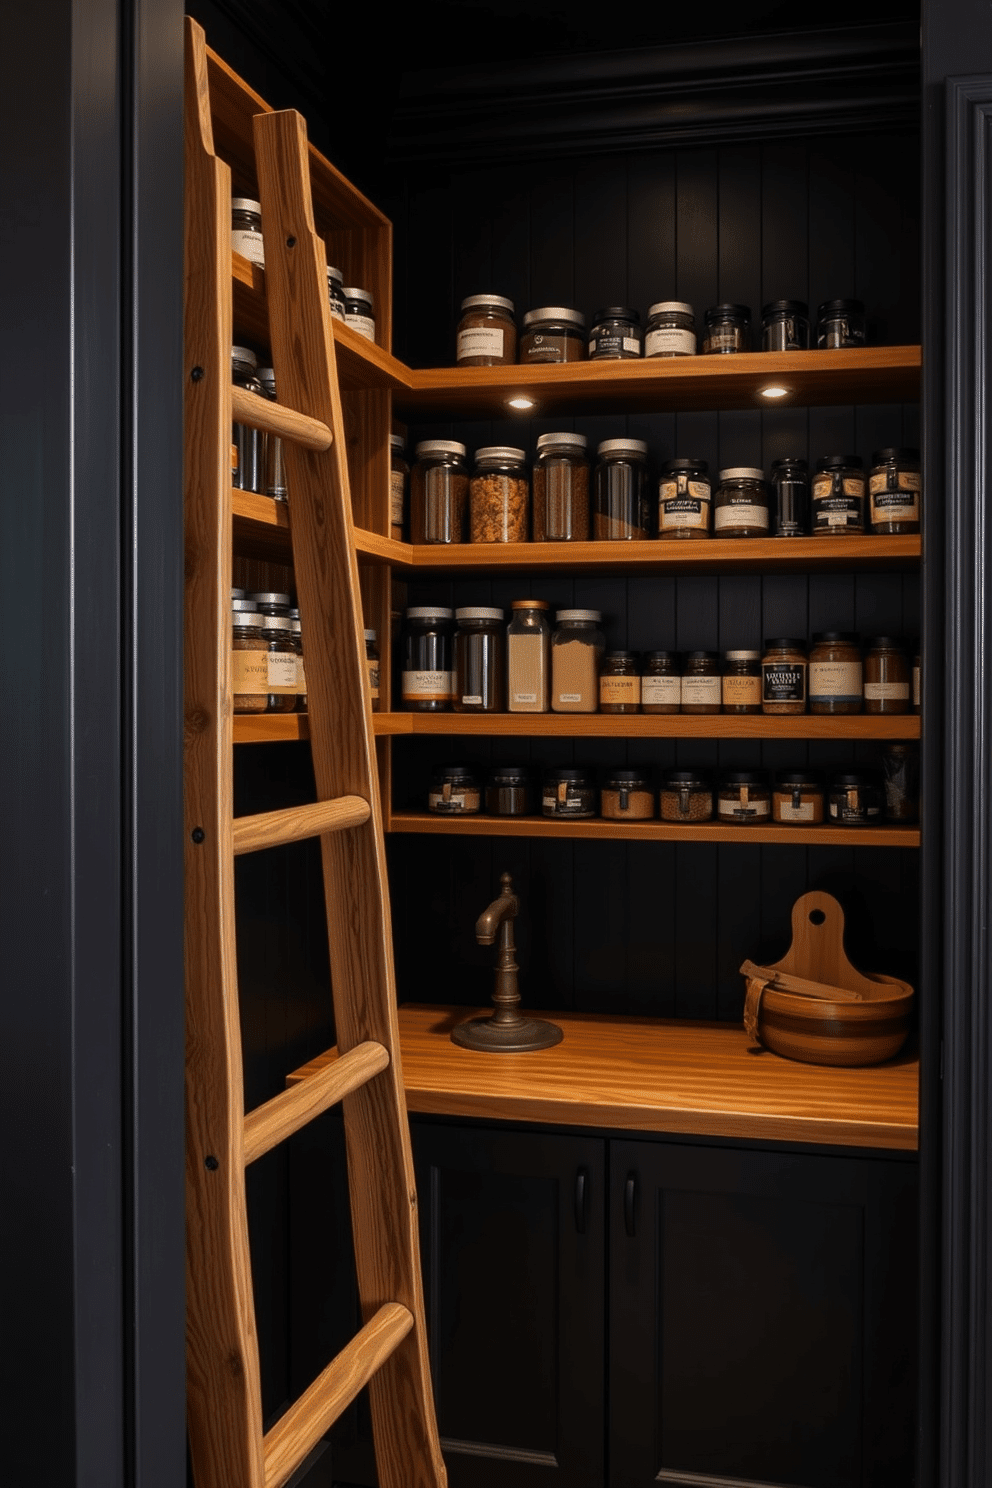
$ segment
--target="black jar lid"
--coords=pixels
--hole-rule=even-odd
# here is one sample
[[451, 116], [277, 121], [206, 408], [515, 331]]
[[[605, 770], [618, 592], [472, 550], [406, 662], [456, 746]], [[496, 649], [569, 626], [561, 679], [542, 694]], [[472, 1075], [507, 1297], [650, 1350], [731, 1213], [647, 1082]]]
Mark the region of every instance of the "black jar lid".
[[860, 645], [860, 635], [854, 632], [824, 631], [812, 633], [812, 644], [829, 643], [836, 643]]
[[446, 764], [436, 766], [432, 773], [432, 780], [437, 781], [448, 781], [475, 780], [475, 768], [464, 764]]
[[817, 470], [826, 471], [835, 469], [850, 468], [863, 469], [864, 462], [861, 456], [856, 454], [837, 454], [824, 455], [817, 460]]
[[840, 298], [826, 301], [820, 303], [817, 314], [820, 319], [829, 318], [835, 315], [844, 314], [864, 314], [864, 304], [861, 300]]
[[764, 319], [784, 315], [793, 315], [803, 317], [808, 317], [808, 303], [796, 300], [783, 299], [770, 302], [762, 306], [762, 315]]
[[812, 786], [822, 789], [823, 785], [823, 777], [821, 772], [806, 770], [782, 770], [775, 773], [775, 781], [777, 786], [800, 786], [805, 785]]
[[679, 653], [668, 650], [652, 650], [644, 653], [644, 663], [652, 662], [669, 663], [677, 664], [679, 660]]
[[640, 321], [639, 312], [635, 309], [621, 305], [605, 306], [596, 311], [593, 324], [597, 325], [604, 321], [619, 320], [630, 321], [636, 324]]
[[666, 462], [662, 467], [662, 475], [677, 474], [681, 472], [692, 473], [708, 473], [708, 462], [702, 459], [686, 458], [676, 458]]
[[725, 785], [754, 785], [766, 787], [768, 783], [767, 773], [763, 771], [747, 770], [732, 770], [721, 772], [721, 783]]
[[900, 639], [887, 636], [873, 636], [866, 638], [865, 644], [868, 649], [893, 649], [903, 653], [905, 649], [904, 642]]
[[527, 768], [521, 765], [513, 764], [494, 766], [489, 777], [492, 785], [528, 785], [530, 781], [530, 774]]
[[749, 321], [751, 315], [750, 306], [726, 302], [712, 306], [706, 310], [704, 318], [707, 323], [718, 320], [736, 319]]
[[793, 469], [797, 469], [803, 472], [807, 472], [809, 467], [806, 459], [796, 456], [786, 456], [772, 462], [771, 469], [773, 475], [776, 470]]
[[591, 784], [591, 776], [589, 770], [578, 768], [552, 768], [546, 770], [544, 777], [546, 783], [560, 782], [582, 784]]
[[899, 464], [918, 464], [920, 460], [920, 450], [907, 447], [889, 447], [872, 452], [872, 464], [875, 465], [890, 461], [894, 461]]
[[615, 786], [623, 788], [636, 784], [648, 784], [650, 771], [646, 768], [627, 768], [610, 769], [604, 776], [604, 788]]
[[712, 650], [691, 650], [686, 653], [685, 657], [686, 661], [699, 660], [720, 660], [720, 652]]
[[707, 773], [697, 768], [675, 768], [665, 771], [662, 777], [663, 786], [678, 786], [702, 788], [710, 789], [710, 778]]
[[617, 659], [625, 660], [635, 658], [637, 653], [632, 650], [619, 649], [617, 650], [607, 651], [604, 655], [604, 660]]
[[794, 638], [766, 638], [764, 642], [766, 650], [775, 649], [782, 649], [799, 650], [805, 653], [807, 641]]
[[831, 778], [831, 789], [838, 788], [878, 788], [880, 783], [876, 774], [863, 771], [852, 771], [833, 774]]

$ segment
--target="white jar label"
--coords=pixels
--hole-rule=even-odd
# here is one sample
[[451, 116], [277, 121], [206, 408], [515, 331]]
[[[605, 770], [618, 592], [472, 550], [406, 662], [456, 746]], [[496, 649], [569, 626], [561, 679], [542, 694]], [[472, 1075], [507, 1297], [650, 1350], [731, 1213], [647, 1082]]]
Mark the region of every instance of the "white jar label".
[[269, 652], [267, 656], [268, 691], [277, 694], [297, 693], [297, 659], [295, 653]]
[[871, 520], [875, 523], [902, 522], [918, 522], [920, 517], [919, 492], [887, 489], [879, 492], [873, 492], [870, 501]]
[[714, 520], [715, 530], [728, 529], [752, 528], [756, 527], [767, 530], [769, 525], [769, 513], [765, 506], [742, 504], [718, 506], [715, 511]]
[[681, 678], [677, 676], [643, 676], [642, 681], [641, 694], [642, 706], [651, 704], [660, 705], [679, 706], [681, 701]]
[[428, 804], [430, 810], [443, 813], [475, 812], [480, 809], [480, 794], [477, 790], [458, 788], [453, 788], [447, 783], [441, 790], [433, 789], [429, 791]]
[[684, 676], [681, 680], [681, 705], [721, 705], [721, 678], [717, 676]]
[[453, 674], [449, 671], [403, 671], [401, 687], [403, 701], [412, 700], [450, 701], [453, 695]]
[[503, 358], [504, 352], [504, 329], [487, 327], [476, 327], [459, 331], [457, 337], [456, 360], [460, 361], [479, 356]]
[[693, 331], [675, 327], [665, 327], [647, 331], [645, 339], [645, 353], [647, 357], [663, 355], [693, 355], [696, 351], [696, 338]]
[[909, 700], [909, 683], [887, 682], [869, 682], [864, 684], [864, 698], [870, 700]]
[[809, 667], [809, 699], [827, 699], [836, 703], [859, 703], [862, 698], [863, 668], [861, 662], [823, 662], [811, 661]]
[[232, 678], [234, 694], [265, 695], [269, 691], [268, 678], [267, 653], [255, 650], [237, 650], [232, 652]]
[[262, 233], [253, 229], [233, 229], [231, 233], [231, 243], [232, 249], [260, 267], [264, 268], [264, 250]]
[[404, 498], [405, 480], [402, 472], [392, 471], [390, 482], [390, 503], [391, 525], [402, 527], [404, 514]]
[[789, 801], [779, 806], [779, 816], [782, 821], [791, 822], [797, 822], [812, 821], [814, 817], [814, 803], [810, 802], [796, 806]]
[[581, 693], [560, 693], [558, 699], [560, 703], [583, 703], [583, 697]]
[[729, 675], [722, 678], [722, 702], [725, 707], [761, 706], [761, 680], [759, 676], [737, 676]]
[[297, 692], [302, 695], [306, 695], [307, 689], [304, 660], [303, 656], [297, 656]]
[[481, 695], [463, 695], [461, 701], [463, 706], [467, 706], [482, 707], [483, 699]]
[[375, 336], [375, 322], [373, 318], [366, 316], [347, 313], [345, 317], [345, 323], [357, 333], [374, 342]]
[[534, 704], [538, 701], [537, 694], [533, 692], [516, 692], [512, 694], [512, 702], [515, 704]]
[[623, 339], [623, 350], [628, 353], [638, 356], [642, 354], [639, 339], [625, 336]]

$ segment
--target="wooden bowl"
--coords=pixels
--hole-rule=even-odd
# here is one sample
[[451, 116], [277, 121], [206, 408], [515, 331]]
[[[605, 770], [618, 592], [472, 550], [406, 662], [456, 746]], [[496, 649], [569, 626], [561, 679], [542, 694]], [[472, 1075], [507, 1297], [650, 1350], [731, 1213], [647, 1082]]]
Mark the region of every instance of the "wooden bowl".
[[869, 980], [892, 988], [892, 992], [865, 1002], [836, 1002], [815, 1000], [766, 987], [761, 993], [757, 1011], [758, 1039], [765, 1048], [790, 1059], [822, 1065], [859, 1066], [878, 1064], [894, 1057], [902, 1049], [910, 1029], [913, 989], [902, 980], [875, 974]]

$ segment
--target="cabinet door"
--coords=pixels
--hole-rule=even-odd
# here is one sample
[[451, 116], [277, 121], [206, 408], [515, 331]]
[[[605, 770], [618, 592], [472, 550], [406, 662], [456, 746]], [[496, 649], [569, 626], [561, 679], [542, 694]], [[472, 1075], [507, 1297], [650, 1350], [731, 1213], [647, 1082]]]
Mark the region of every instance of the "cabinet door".
[[645, 1488], [656, 1483], [727, 1488], [739, 1482], [822, 1488], [906, 1488], [915, 1478], [916, 1166], [907, 1162], [686, 1147], [646, 1142], [611, 1143], [610, 1488]]
[[602, 1488], [604, 1480], [604, 1247], [605, 1143], [594, 1139], [413, 1123], [432, 1370], [440, 1431], [451, 1488]]

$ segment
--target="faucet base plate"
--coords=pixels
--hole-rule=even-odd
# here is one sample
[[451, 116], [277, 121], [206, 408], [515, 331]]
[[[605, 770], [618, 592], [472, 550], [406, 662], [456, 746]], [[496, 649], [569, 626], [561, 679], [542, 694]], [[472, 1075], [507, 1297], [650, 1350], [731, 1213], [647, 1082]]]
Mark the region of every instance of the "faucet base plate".
[[457, 1025], [451, 1032], [451, 1040], [461, 1047], [480, 1052], [503, 1053], [520, 1053], [548, 1048], [560, 1043], [564, 1035], [558, 1026], [548, 1021], [521, 1016], [511, 1021], [497, 1022], [495, 1016], [473, 1018]]

